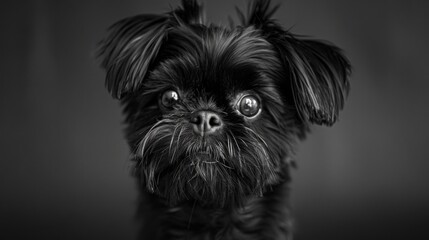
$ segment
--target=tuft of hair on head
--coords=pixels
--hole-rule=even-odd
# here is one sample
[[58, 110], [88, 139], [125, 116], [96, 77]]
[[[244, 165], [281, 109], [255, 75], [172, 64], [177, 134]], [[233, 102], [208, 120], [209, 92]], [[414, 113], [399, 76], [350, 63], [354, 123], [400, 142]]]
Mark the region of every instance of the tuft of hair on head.
[[290, 79], [295, 105], [303, 121], [329, 126], [335, 123], [338, 118], [339, 112], [343, 107], [350, 88], [349, 79], [351, 68], [349, 61], [344, 55], [341, 49], [326, 41], [316, 40], [293, 34], [287, 30], [284, 30], [272, 17], [279, 7], [279, 5], [271, 6], [271, 0], [255, 0], [250, 3], [246, 16], [242, 11], [237, 10], [241, 23], [245, 27], [252, 27], [260, 30], [265, 39], [273, 45], [282, 61], [284, 69], [287, 74], [285, 77]]
[[203, 11], [203, 7], [198, 1], [194, 0], [182, 0], [182, 6], [180, 6], [175, 10], [171, 13], [176, 16], [177, 21], [187, 25], [194, 24], [196, 25], [203, 24], [205, 20], [204, 12]]
[[[240, 21], [243, 26], [252, 26], [258, 29], [262, 27], [267, 30], [270, 27], [278, 28], [279, 26], [272, 17], [279, 8], [280, 4], [274, 5], [276, 6], [271, 6], [271, 0], [255, 0], [253, 1], [249, 1], [248, 9], [247, 10], [247, 14], [243, 13], [243, 11], [236, 7], [236, 11]], [[281, 29], [276, 30], [282, 30]], [[274, 29], [269, 29], [272, 30]]]
[[153, 64], [154, 64], [164, 42], [167, 37], [170, 30], [182, 25], [199, 24], [203, 24], [202, 6], [195, 0], [182, 0], [181, 6], [176, 9], [164, 14], [142, 14], [120, 20], [111, 26], [108, 30], [107, 36], [98, 44], [97, 57], [100, 61], [101, 65], [106, 71], [106, 78], [105, 83], [108, 90], [114, 98], [121, 99], [124, 94], [136, 91], [141, 86]]

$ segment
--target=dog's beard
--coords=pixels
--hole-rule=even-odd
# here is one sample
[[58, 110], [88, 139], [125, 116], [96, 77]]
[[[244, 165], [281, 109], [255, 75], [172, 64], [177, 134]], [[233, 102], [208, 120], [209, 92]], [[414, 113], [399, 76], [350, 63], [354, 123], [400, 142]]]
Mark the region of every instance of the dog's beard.
[[145, 134], [139, 144], [135, 154], [137, 162], [137, 170], [143, 185], [146, 189], [164, 198], [171, 206], [187, 200], [196, 201], [203, 205], [222, 207], [241, 204], [244, 199], [250, 195], [261, 195], [264, 190], [264, 182], [273, 177], [275, 166], [270, 160], [266, 144], [262, 137], [253, 130], [241, 124], [230, 127], [226, 126], [220, 135], [206, 137], [196, 136], [187, 122], [181, 119], [163, 119], [152, 126], [144, 129]]

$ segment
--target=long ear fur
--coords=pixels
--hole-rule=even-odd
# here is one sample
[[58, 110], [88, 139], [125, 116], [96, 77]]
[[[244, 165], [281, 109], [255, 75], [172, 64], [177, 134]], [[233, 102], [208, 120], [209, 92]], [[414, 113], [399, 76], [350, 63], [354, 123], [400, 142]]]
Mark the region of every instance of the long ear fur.
[[303, 120], [319, 124], [332, 125], [338, 118], [339, 112], [343, 107], [345, 99], [349, 91], [349, 84], [348, 77], [351, 71], [350, 63], [339, 48], [327, 42], [315, 40], [306, 39], [302, 37], [298, 37], [283, 29], [271, 17], [277, 9], [278, 5], [270, 9], [270, 0], [256, 0], [251, 3], [246, 19], [243, 13], [238, 12], [244, 26], [252, 26], [261, 30], [264, 36], [276, 49], [282, 61], [285, 69], [289, 76], [284, 76], [290, 78], [295, 104]]
[[107, 37], [100, 42], [97, 52], [97, 56], [101, 61], [101, 66], [106, 69], [106, 87], [113, 97], [120, 99], [124, 93], [132, 92], [139, 88], [145, 79], [162, 47], [165, 38], [167, 37], [169, 30], [180, 25], [191, 24], [202, 24], [202, 18], [201, 14], [202, 8], [195, 0], [182, 0], [182, 6], [171, 12], [157, 15], [151, 14], [144, 14], [126, 18], [117, 22], [109, 28]]
[[332, 125], [338, 119], [339, 111], [343, 108], [345, 99], [350, 89], [348, 78], [350, 71], [350, 65], [347, 59], [343, 55], [340, 49], [330, 43], [314, 40], [298, 39], [290, 35], [285, 35], [277, 41], [279, 41], [276, 46], [280, 54], [283, 58], [284, 64], [288, 65], [295, 103], [302, 117], [305, 119], [318, 124]]

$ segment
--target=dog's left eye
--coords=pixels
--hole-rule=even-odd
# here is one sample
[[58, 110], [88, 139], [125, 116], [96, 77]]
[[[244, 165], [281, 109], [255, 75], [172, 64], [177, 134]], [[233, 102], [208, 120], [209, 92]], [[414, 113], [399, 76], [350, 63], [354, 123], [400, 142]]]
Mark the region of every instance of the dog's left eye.
[[171, 108], [174, 104], [176, 104], [179, 99], [179, 96], [177, 92], [173, 90], [168, 90], [163, 93], [160, 100], [162, 105], [167, 108]]
[[260, 113], [260, 104], [258, 98], [254, 97], [256, 96], [248, 95], [244, 95], [240, 100], [238, 104], [238, 109], [240, 113], [247, 117], [253, 117]]

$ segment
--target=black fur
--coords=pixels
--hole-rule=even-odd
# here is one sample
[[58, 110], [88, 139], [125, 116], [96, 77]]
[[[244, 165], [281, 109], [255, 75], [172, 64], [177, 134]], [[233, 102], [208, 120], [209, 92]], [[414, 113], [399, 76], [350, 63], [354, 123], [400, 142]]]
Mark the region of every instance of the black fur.
[[[107, 70], [106, 85], [112, 96], [119, 99], [123, 105], [127, 123], [126, 135], [135, 164], [135, 174], [141, 189], [141, 203], [139, 209], [142, 219], [142, 238], [159, 239], [290, 239], [292, 231], [288, 202], [289, 170], [292, 162], [294, 145], [305, 136], [310, 122], [331, 125], [336, 121], [349, 89], [348, 78], [350, 66], [340, 49], [326, 42], [299, 38], [284, 29], [271, 18], [278, 7], [270, 8], [270, 1], [259, 0], [252, 3], [247, 16], [239, 11], [242, 24], [233, 28], [204, 24], [201, 7], [196, 1], [184, 0], [181, 7], [169, 13], [156, 15], [144, 14], [122, 20], [111, 27], [109, 35], [100, 43], [99, 54], [101, 65]], [[212, 113], [219, 117], [220, 129], [211, 135], [196, 134], [194, 127], [194, 115], [202, 111]], [[241, 109], [242, 97], [250, 96], [261, 106], [255, 116], [246, 116]], [[166, 91], [173, 91], [179, 97], [170, 105], [164, 105], [162, 97]]]

